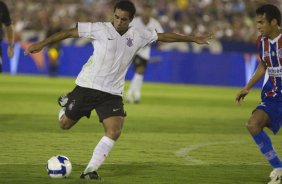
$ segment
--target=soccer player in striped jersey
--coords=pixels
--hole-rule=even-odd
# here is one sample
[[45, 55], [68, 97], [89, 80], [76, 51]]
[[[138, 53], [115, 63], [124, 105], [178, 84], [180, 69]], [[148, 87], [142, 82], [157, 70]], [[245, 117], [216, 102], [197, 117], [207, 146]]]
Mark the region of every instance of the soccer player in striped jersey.
[[239, 104], [249, 92], [256, 82], [258, 82], [265, 74], [266, 70], [267, 70], [271, 83], [271, 88], [265, 86], [262, 96], [262, 101], [253, 112], [247, 124], [247, 128], [261, 151], [274, 170], [270, 174], [270, 182], [267, 184], [280, 184], [282, 177], [282, 163], [278, 155], [274, 149], [270, 138], [264, 130], [265, 127], [270, 128], [275, 135], [279, 130], [282, 123], [282, 34], [280, 29], [281, 21], [281, 12], [275, 5], [267, 4], [260, 7], [256, 10], [256, 20], [257, 28], [261, 35], [258, 39], [260, 55], [261, 60], [255, 73], [248, 83], [237, 95], [236, 100]]
[[129, 24], [132, 20], [136, 11], [134, 4], [128, 0], [124, 0], [118, 2], [114, 7], [113, 22], [98, 22], [94, 23], [86, 22], [79, 22], [75, 28], [59, 32], [52, 35], [44, 40], [32, 45], [25, 50], [25, 54], [36, 53], [40, 51], [49, 44], [54, 43], [69, 38], [77, 38], [79, 37], [91, 39], [94, 51], [87, 62], [83, 67], [76, 80], [76, 87], [64, 97], [59, 99], [59, 103], [62, 108], [59, 114], [59, 121], [61, 129], [69, 129], [79, 121], [83, 116], [90, 117], [91, 111], [95, 109], [100, 121], [104, 128], [105, 134], [101, 139], [94, 149], [92, 157], [83, 173], [80, 175], [81, 179], [100, 179], [97, 171], [109, 154], [115, 143], [121, 134], [124, 120], [126, 115], [123, 107], [122, 96], [125, 80], [125, 76], [133, 58], [139, 49], [156, 41], [171, 42], [194, 42], [200, 44], [207, 44], [212, 35], [200, 36], [187, 36], [174, 33], [159, 33], [152, 31], [130, 27]]

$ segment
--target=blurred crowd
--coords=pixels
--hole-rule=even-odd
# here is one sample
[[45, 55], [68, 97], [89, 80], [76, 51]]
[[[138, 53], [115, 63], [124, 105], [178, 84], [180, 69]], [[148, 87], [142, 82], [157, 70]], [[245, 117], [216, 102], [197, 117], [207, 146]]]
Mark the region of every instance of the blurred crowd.
[[[165, 31], [172, 31], [187, 34], [201, 34], [209, 32], [214, 32], [217, 39], [227, 41], [240, 41], [249, 43], [255, 42], [257, 35], [256, 26], [254, 21], [255, 15], [255, 9], [260, 5], [266, 3], [271, 3], [276, 5], [282, 10], [282, 0], [191, 0], [133, 0], [137, 8], [137, 14], [142, 11], [142, 3], [146, 2], [151, 4], [155, 7], [154, 12], [154, 17], [158, 19], [163, 26]], [[110, 21], [112, 17], [112, 6], [118, 0], [27, 0], [5, 0], [11, 12], [11, 16], [15, 27], [16, 39], [23, 41], [34, 41], [42, 39], [46, 36], [47, 32], [51, 30], [56, 30], [67, 29], [75, 26], [76, 22], [81, 21], [87, 21], [91, 22], [100, 21]]]

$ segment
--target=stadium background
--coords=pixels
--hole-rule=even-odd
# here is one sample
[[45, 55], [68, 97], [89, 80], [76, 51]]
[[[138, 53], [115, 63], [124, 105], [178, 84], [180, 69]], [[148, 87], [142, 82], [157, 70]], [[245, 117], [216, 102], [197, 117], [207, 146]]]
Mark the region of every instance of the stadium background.
[[[155, 10], [155, 16], [162, 21], [166, 30], [175, 30], [181, 32], [202, 33], [215, 27], [217, 38], [212, 46], [201, 48], [196, 45], [178, 44], [165, 45], [165, 51], [153, 50], [152, 54], [155, 62], [151, 61], [145, 77], [147, 81], [166, 82], [165, 84], [146, 82], [143, 86], [141, 104], [124, 104], [127, 114], [126, 120], [122, 135], [108, 158], [99, 170], [99, 173], [107, 184], [147, 183], [154, 184], [260, 184], [269, 182], [268, 176], [272, 169], [257, 148], [245, 126], [247, 119], [260, 100], [260, 89], [255, 89], [247, 96], [243, 105], [237, 107], [233, 99], [240, 89], [232, 86], [243, 85], [252, 74], [257, 64], [255, 41], [257, 35], [253, 21], [255, 7], [264, 2], [274, 2], [281, 8], [281, 1], [205, 0], [175, 1], [159, 0], [155, 2], [159, 8]], [[31, 42], [43, 39], [51, 21], [58, 21], [63, 28], [72, 27], [78, 19], [85, 21], [106, 20], [111, 14], [111, 1], [103, 0], [96, 1], [62, 0], [4, 0], [9, 3], [17, 33], [16, 57], [10, 62], [5, 54], [4, 61], [5, 73], [0, 75], [0, 183], [11, 184], [51, 184], [90, 183], [80, 180], [79, 176], [88, 162], [94, 147], [103, 134], [103, 129], [94, 111], [90, 119], [84, 118], [73, 128], [68, 131], [61, 130], [57, 124], [59, 107], [56, 101], [58, 96], [72, 89], [75, 85], [73, 77], [92, 50], [87, 40], [66, 40], [63, 44], [59, 72], [60, 76], [72, 76], [54, 78], [48, 77], [46, 54], [46, 50], [38, 55], [24, 56], [23, 49]], [[48, 178], [45, 165], [50, 156], [61, 154], [69, 157], [73, 165], [73, 171], [69, 178], [62, 180], [52, 180]], [[282, 153], [281, 132], [275, 137], [266, 129], [271, 137], [277, 153]], [[193, 84], [224, 85], [223, 86], [190, 85]], [[167, 84], [167, 82], [186, 83], [184, 84]], [[132, 69], [126, 77], [131, 78]], [[136, 1], [140, 5], [141, 1]]]
[[[173, 31], [186, 34], [203, 34], [214, 31], [216, 39], [209, 45], [202, 45], [181, 43], [163, 44], [160, 51], [153, 47], [152, 54], [152, 60], [147, 69], [144, 80], [154, 82], [199, 84], [210, 85], [239, 86], [245, 85], [252, 75], [258, 63], [258, 57], [256, 53], [256, 43], [257, 34], [254, 19], [254, 13], [255, 9], [258, 5], [266, 2], [277, 4], [281, 9], [282, 3], [277, 0], [266, 1], [262, 0], [252, 0], [248, 1], [238, 0], [179, 0], [175, 1], [169, 0], [141, 1], [135, 0], [137, 7], [137, 12], [141, 12], [142, 2], [150, 3], [155, 7], [154, 12], [154, 17], [160, 21], [166, 31]], [[16, 37], [15, 56], [10, 62], [4, 52], [3, 72], [14, 74], [18, 73], [31, 74], [48, 75], [48, 66], [46, 50], [38, 54], [25, 57], [23, 51], [30, 42], [41, 40], [45, 38], [47, 31], [52, 24], [56, 24], [61, 29], [66, 29], [75, 26], [77, 21], [107, 21], [111, 20], [112, 11], [111, 6], [114, 2], [110, 0], [64, 0], [56, 1], [50, 0], [46, 1], [30, 0], [21, 1], [7, 0], [15, 27]], [[68, 39], [62, 44], [58, 72], [58, 76], [76, 76], [92, 51], [92, 47], [88, 40], [74, 39]], [[131, 67], [126, 77], [127, 81], [134, 75]], [[255, 86], [261, 87], [261, 82]], [[2, 46], [6, 49], [5, 41]]]

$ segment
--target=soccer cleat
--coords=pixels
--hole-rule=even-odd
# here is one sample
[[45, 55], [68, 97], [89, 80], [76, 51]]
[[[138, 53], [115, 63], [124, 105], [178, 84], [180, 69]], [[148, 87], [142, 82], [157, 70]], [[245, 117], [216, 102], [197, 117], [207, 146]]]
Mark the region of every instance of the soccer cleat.
[[134, 103], [134, 101], [133, 94], [131, 92], [127, 92], [125, 99], [127, 103]]
[[135, 103], [139, 103], [141, 98], [141, 92], [139, 90], [135, 90], [133, 93], [134, 104]]
[[127, 93], [125, 98], [126, 102], [131, 104], [135, 103], [135, 104], [139, 103], [141, 98], [141, 94], [140, 91], [136, 90], [133, 92], [129, 92]]
[[89, 172], [85, 174], [83, 172], [80, 177], [81, 179], [94, 180], [101, 180], [101, 178], [96, 171], [92, 171], [94, 172]]
[[68, 103], [68, 99], [67, 95], [63, 95], [59, 97], [58, 100], [58, 104], [62, 107], [66, 107], [67, 101]]
[[270, 176], [269, 176], [271, 180], [269, 180], [271, 181], [267, 183], [270, 184], [280, 184], [282, 177], [282, 168], [275, 168], [270, 174]]

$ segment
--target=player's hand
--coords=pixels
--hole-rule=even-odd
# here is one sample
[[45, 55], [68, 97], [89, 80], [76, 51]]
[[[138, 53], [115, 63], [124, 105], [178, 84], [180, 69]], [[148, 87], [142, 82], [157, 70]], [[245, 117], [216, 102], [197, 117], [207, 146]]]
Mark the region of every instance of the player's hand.
[[37, 44], [33, 44], [26, 49], [24, 53], [26, 55], [30, 54], [31, 52], [31, 54], [40, 52], [43, 48], [43, 46], [39, 43], [35, 43]]
[[211, 40], [214, 39], [213, 33], [209, 33], [209, 34], [202, 36], [196, 36], [195, 39], [195, 43], [200, 44], [210, 44]]
[[243, 101], [245, 97], [249, 92], [249, 90], [248, 90], [245, 88], [243, 89], [237, 94], [236, 99], [237, 104], [240, 105], [241, 103], [241, 101]]
[[13, 46], [8, 46], [7, 53], [10, 58], [14, 56], [14, 50]]

